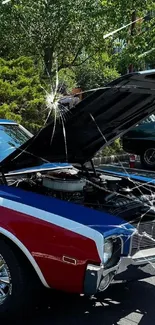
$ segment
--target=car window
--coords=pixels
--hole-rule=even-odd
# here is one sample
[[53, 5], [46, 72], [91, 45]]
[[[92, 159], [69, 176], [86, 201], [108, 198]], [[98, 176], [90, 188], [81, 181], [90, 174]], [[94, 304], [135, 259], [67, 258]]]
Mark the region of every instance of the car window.
[[0, 127], [0, 161], [2, 161], [4, 159], [10, 154], [17, 148], [30, 139], [32, 135], [30, 134], [23, 128], [18, 125], [1, 124]]

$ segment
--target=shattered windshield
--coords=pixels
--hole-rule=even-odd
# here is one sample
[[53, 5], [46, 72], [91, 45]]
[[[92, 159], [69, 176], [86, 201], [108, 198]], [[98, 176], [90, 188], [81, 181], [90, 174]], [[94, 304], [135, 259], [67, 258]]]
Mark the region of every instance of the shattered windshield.
[[[16, 241], [29, 260], [45, 286], [76, 293], [77, 289], [79, 298], [63, 299], [63, 293], [58, 294], [58, 302], [53, 306], [53, 301], [48, 301], [45, 309], [46, 300], [39, 294], [42, 300], [35, 308], [38, 315], [25, 325], [48, 324], [63, 324], [96, 325], [129, 324], [154, 325], [155, 278], [155, 127], [148, 126], [149, 132], [130, 139], [121, 140], [125, 133], [144, 123], [155, 122], [155, 69], [155, 34], [155, 1], [99, 0], [0, 0], [0, 158], [1, 166], [0, 181], [8, 186], [9, 200], [0, 196], [0, 229], [6, 222], [6, 229], [2, 231], [9, 236], [4, 253], [14, 249], [9, 258], [2, 257], [3, 242], [0, 235], [0, 319], [2, 309], [7, 313], [12, 300], [17, 311], [20, 311], [20, 303], [35, 300], [29, 289], [37, 286], [35, 280], [21, 255], [13, 248], [9, 244], [10, 240]], [[118, 282], [113, 292], [108, 291], [107, 295], [83, 296], [85, 272], [89, 272], [88, 282], [93, 289], [93, 278], [100, 282], [95, 272], [101, 264], [102, 287], [107, 288], [110, 281]], [[122, 261], [125, 273], [123, 280], [117, 277], [112, 258], [116, 261]], [[111, 262], [107, 265], [103, 259], [98, 261], [100, 253], [104, 255], [105, 251]], [[16, 220], [12, 222], [13, 211], [8, 214], [7, 209], [14, 209], [16, 213]], [[23, 201], [14, 195], [15, 191], [23, 193]], [[93, 268], [92, 253], [95, 257], [97, 248], [97, 259]], [[76, 166], [75, 171], [67, 170], [70, 163], [70, 170]], [[15, 227], [14, 235], [9, 231]], [[116, 243], [118, 235], [121, 244]], [[89, 271], [87, 263], [92, 263]], [[142, 281], [128, 282], [132, 279]], [[131, 227], [134, 232], [127, 232]], [[24, 129], [23, 124], [31, 133]]]

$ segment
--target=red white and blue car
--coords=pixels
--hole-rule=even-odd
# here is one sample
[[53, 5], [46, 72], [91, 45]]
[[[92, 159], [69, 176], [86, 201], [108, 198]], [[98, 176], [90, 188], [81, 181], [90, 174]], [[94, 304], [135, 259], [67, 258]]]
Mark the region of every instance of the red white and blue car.
[[23, 310], [31, 303], [39, 285], [49, 288], [74, 293], [92, 295], [104, 290], [109, 286], [118, 273], [124, 272], [129, 264], [137, 266], [155, 262], [155, 210], [153, 202], [155, 197], [154, 184], [155, 180], [133, 175], [100, 171], [94, 168], [92, 160], [95, 154], [101, 149], [123, 134], [154, 111], [155, 107], [155, 69], [154, 71], [140, 72], [128, 75], [116, 80], [106, 89], [96, 91], [72, 109], [65, 116], [65, 131], [59, 119], [56, 125], [52, 122], [42, 129], [37, 135], [33, 136], [21, 126], [14, 122], [5, 120], [0, 120], [0, 317], [14, 315]]

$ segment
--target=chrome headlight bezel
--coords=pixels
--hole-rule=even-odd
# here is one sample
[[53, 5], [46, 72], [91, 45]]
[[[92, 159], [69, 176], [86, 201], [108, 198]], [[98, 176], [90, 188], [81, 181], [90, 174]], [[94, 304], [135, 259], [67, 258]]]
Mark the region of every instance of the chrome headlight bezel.
[[114, 247], [114, 244], [112, 239], [105, 239], [104, 245], [103, 260], [105, 266], [111, 259], [113, 254]]
[[121, 237], [119, 236], [115, 236], [117, 237], [113, 237], [105, 238], [103, 250], [103, 260], [104, 268], [107, 268], [105, 269], [112, 267], [116, 265], [120, 262], [121, 254], [122, 256], [123, 246], [123, 242]]

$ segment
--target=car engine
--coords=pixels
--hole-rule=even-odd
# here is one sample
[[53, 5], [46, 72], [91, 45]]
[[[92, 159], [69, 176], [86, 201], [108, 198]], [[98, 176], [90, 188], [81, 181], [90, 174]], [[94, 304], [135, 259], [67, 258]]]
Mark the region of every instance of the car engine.
[[134, 220], [139, 217], [147, 211], [149, 206], [154, 206], [155, 202], [155, 195], [149, 185], [145, 185], [145, 187], [140, 187], [140, 189], [129, 179], [110, 175], [95, 171], [89, 171], [87, 170], [83, 171], [72, 167], [65, 169], [61, 169], [50, 171], [33, 173], [25, 175], [18, 175], [6, 178], [8, 185], [17, 187], [27, 191], [30, 191], [49, 196], [77, 204], [79, 204], [94, 209], [107, 212], [111, 214], [119, 216], [128, 221], [134, 217]]

